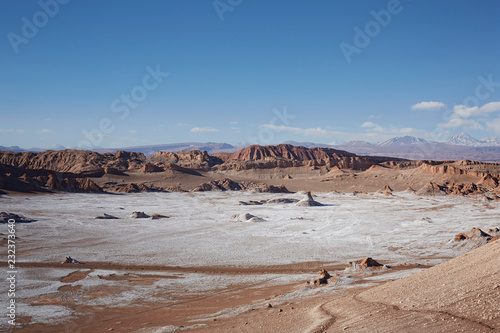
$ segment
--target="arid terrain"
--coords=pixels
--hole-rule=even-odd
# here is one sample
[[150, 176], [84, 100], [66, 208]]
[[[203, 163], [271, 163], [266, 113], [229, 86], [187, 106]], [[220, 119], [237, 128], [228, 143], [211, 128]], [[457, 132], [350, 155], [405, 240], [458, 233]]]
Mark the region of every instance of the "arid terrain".
[[392, 190], [400, 191], [410, 189], [421, 193], [466, 195], [484, 194], [494, 199], [500, 191], [498, 181], [500, 173], [500, 163], [468, 161], [436, 161], [424, 160], [416, 161], [387, 157], [360, 156], [344, 151], [327, 148], [309, 148], [286, 145], [272, 146], [251, 146], [234, 153], [218, 153], [211, 155], [201, 151], [190, 151], [177, 153], [159, 152], [148, 158], [141, 153], [121, 152], [99, 154], [91, 151], [68, 150], [33, 153], [0, 152], [0, 190], [29, 193], [40, 193], [57, 191], [102, 193], [165, 192], [225, 190], [255, 190], [261, 192], [313, 191], [317, 192], [336, 191], [345, 193], [377, 191], [387, 186]]
[[[385, 157], [360, 156], [331, 148], [308, 148], [283, 145], [277, 146], [251, 146], [234, 153], [208, 154], [202, 151], [158, 152], [151, 157], [131, 152], [103, 153], [71, 150], [36, 153], [0, 152], [0, 206], [2, 226], [11, 218], [16, 219], [17, 327], [27, 332], [186, 332], [393, 332], [500, 331], [500, 271], [499, 266], [500, 164], [470, 161], [416, 161]], [[6, 285], [0, 292], [1, 304], [8, 302]], [[0, 232], [2, 246], [7, 247], [6, 228]], [[3, 320], [0, 331], [11, 327]]]

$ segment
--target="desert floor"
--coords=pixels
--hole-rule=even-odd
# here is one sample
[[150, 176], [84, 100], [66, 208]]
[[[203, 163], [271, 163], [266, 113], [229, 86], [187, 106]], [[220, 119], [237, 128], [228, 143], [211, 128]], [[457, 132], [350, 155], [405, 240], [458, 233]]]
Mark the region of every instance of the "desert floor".
[[[474, 251], [471, 243], [452, 241], [455, 234], [476, 227], [486, 230], [498, 226], [500, 204], [477, 198], [449, 197], [422, 197], [403, 191], [389, 196], [374, 193], [357, 195], [328, 192], [315, 194], [315, 200], [325, 205], [318, 207], [299, 207], [292, 203], [267, 203], [260, 205], [242, 205], [240, 201], [279, 199], [302, 199], [305, 193], [283, 194], [267, 194], [244, 192], [101, 194], [4, 195], [0, 197], [1, 210], [22, 215], [37, 221], [16, 224], [16, 262], [18, 271], [16, 296], [18, 328], [28, 332], [171, 332], [184, 330], [206, 332], [249, 332], [422, 331], [489, 331], [500, 328], [499, 306], [500, 282], [498, 265], [500, 242], [493, 242]], [[392, 268], [359, 271], [346, 268], [347, 262], [370, 256]], [[305, 282], [316, 278], [322, 268], [337, 276], [335, 282], [319, 287], [308, 287]], [[168, 216], [160, 219], [136, 219], [129, 216], [135, 211]], [[0, 303], [7, 304], [7, 283], [0, 289]], [[66, 256], [71, 256], [85, 264], [61, 264]], [[111, 220], [94, 219], [104, 213], [119, 217]], [[0, 324], [2, 330], [10, 328], [5, 318]]]

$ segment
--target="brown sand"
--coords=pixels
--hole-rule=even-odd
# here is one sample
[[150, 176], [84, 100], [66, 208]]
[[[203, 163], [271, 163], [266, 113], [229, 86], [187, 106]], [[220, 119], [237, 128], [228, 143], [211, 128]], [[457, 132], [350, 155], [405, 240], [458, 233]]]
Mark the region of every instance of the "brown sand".
[[[29, 325], [24, 329], [28, 332], [106, 332], [112, 330], [118, 332], [133, 332], [143, 328], [154, 330], [170, 325], [189, 329], [194, 332], [335, 332], [340, 331], [367, 332], [410, 332], [425, 329], [426, 332], [458, 331], [465, 330], [489, 331], [500, 324], [498, 314], [490, 311], [498, 309], [499, 287], [495, 289], [494, 280], [498, 284], [498, 269], [496, 265], [500, 256], [500, 242], [494, 242], [468, 254], [400, 280], [393, 281], [374, 288], [367, 288], [360, 285], [327, 296], [280, 301], [278, 296], [305, 288], [303, 283], [274, 286], [266, 286], [261, 283], [240, 285], [197, 294], [184, 295], [180, 293], [175, 295], [159, 292], [155, 297], [166, 301], [144, 302], [121, 307], [87, 306], [75, 301], [81, 298], [91, 299], [118, 294], [139, 284], [148, 285], [152, 280], [174, 277], [150, 273], [155, 266], [124, 266], [116, 264], [107, 268], [116, 271], [124, 271], [124, 274], [109, 275], [105, 278], [122, 283], [121, 287], [103, 286], [84, 291], [76, 283], [92, 270], [76, 270], [63, 278], [64, 282], [73, 281], [75, 285], [60, 287], [60, 295], [47, 295], [31, 300], [31, 304], [67, 305], [81, 315], [69, 322], [54, 325], [40, 324]], [[174, 272], [202, 272], [212, 274], [291, 274], [326, 267], [332, 272], [346, 266], [326, 266], [322, 263], [309, 262], [283, 266], [241, 267], [163, 267], [163, 271], [170, 269]], [[236, 315], [227, 317], [214, 315], [218, 312], [249, 304], [255, 304]], [[485, 306], [481, 313], [473, 310], [478, 299], [484, 300]], [[87, 268], [104, 268], [107, 263], [86, 263]], [[390, 272], [416, 267], [409, 265], [392, 268]], [[140, 270], [147, 269], [148, 273], [126, 273], [129, 269]], [[475, 316], [479, 314], [492, 318], [481, 322]], [[57, 263], [45, 263], [42, 267], [62, 267]], [[39, 267], [38, 263], [23, 263], [23, 267]], [[473, 305], [471, 313], [453, 309], [466, 309]], [[69, 269], [75, 268], [64, 265]]]
[[[228, 178], [236, 182], [247, 181], [258, 183], [266, 183], [270, 185], [284, 185], [291, 191], [302, 191], [325, 192], [335, 190], [341, 192], [351, 192], [355, 191], [376, 192], [386, 184], [396, 191], [405, 191], [409, 186], [417, 190], [430, 181], [440, 183], [465, 183], [478, 182], [481, 178], [468, 175], [457, 175], [426, 172], [416, 168], [408, 169], [375, 168], [364, 171], [345, 170], [340, 173], [330, 174], [324, 167], [313, 170], [309, 167], [292, 167], [276, 169], [254, 169], [241, 171], [231, 170], [220, 172], [197, 171], [198, 175], [168, 171], [153, 173], [143, 173], [139, 171], [128, 171], [123, 175], [115, 175], [109, 174], [91, 179], [101, 187], [110, 182], [118, 184], [142, 183], [151, 184], [165, 188], [180, 185], [182, 189], [189, 190], [203, 183]], [[286, 179], [286, 175], [290, 175], [292, 179]]]
[[[134, 306], [110, 308], [85, 306], [74, 304], [67, 298], [46, 299], [44, 304], [61, 304], [70, 305], [83, 315], [68, 323], [53, 325], [31, 324], [26, 331], [33, 332], [63, 332], [76, 326], [82, 332], [103, 332], [111, 330], [118, 332], [129, 332], [144, 328], [157, 329], [169, 325], [188, 328], [190, 332], [338, 332], [342, 331], [361, 332], [457, 332], [466, 331], [489, 332], [500, 330], [500, 260], [500, 241], [495, 241], [461, 256], [407, 277], [389, 282], [370, 288], [359, 286], [326, 296], [304, 299], [294, 299], [280, 304], [275, 302], [279, 295], [303, 288], [303, 284], [272, 286], [253, 285], [237, 286], [197, 295], [178, 296], [175, 303], [148, 302]], [[231, 309], [244, 304], [258, 304], [236, 316], [222, 317], [212, 315], [224, 309]], [[87, 296], [93, 297], [122, 291], [103, 288]], [[145, 275], [145, 277], [160, 278], [156, 276]], [[275, 305], [266, 308], [267, 303]]]
[[69, 274], [61, 279], [61, 282], [66, 283], [73, 283], [77, 281], [81, 280], [88, 276], [93, 270], [88, 270], [86, 271], [76, 271]]

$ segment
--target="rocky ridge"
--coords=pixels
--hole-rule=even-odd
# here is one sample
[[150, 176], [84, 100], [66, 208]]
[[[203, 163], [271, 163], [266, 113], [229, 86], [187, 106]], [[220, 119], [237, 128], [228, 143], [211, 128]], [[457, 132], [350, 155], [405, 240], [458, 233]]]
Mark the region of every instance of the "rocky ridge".
[[[428, 160], [412, 161], [386, 157], [359, 156], [345, 151], [329, 148], [309, 148], [283, 144], [275, 146], [250, 146], [232, 154], [227, 153], [211, 156], [206, 151], [158, 152], [148, 159], [143, 153], [118, 151], [114, 153], [100, 154], [96, 152], [75, 150], [49, 151], [39, 153], [19, 152], [0, 152], [0, 189], [19, 191], [115, 192], [168, 191], [254, 190], [260, 192], [287, 192], [286, 186], [268, 185], [263, 182], [247, 181], [234, 181], [227, 178], [207, 181], [187, 189], [179, 185], [160, 186], [153, 181], [125, 181], [130, 173], [157, 174], [161, 177], [180, 173], [187, 176], [201, 176], [199, 172], [228, 173], [250, 170], [269, 170], [269, 172], [284, 168], [304, 168], [302, 172], [313, 172], [317, 175], [324, 175], [328, 178], [357, 177], [353, 172], [384, 172], [384, 170], [414, 170], [424, 177], [429, 174], [430, 182], [415, 192], [420, 195], [468, 195], [485, 194], [490, 199], [496, 199], [500, 191], [500, 163], [491, 163], [471, 161], [434, 161]], [[457, 178], [478, 179], [468, 183], [448, 182], [440, 184], [434, 180], [432, 175], [443, 175]], [[296, 180], [288, 172], [283, 171], [281, 178], [287, 181]], [[390, 194], [391, 182], [385, 182], [382, 193]], [[112, 181], [104, 182], [99, 180], [110, 176], [116, 177]], [[120, 176], [124, 177], [118, 183], [115, 179]]]

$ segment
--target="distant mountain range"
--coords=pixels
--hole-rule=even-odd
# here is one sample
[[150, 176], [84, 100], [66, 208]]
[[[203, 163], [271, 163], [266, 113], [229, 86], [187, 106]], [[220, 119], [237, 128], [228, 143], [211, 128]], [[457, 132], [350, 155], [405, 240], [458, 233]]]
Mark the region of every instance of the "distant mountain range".
[[148, 157], [154, 155], [157, 151], [180, 152], [180, 151], [195, 150], [206, 151], [210, 154], [224, 152], [233, 153], [246, 146], [234, 146], [230, 144], [226, 143], [221, 143], [209, 142], [205, 143], [199, 142], [185, 142], [183, 143], [162, 144], [156, 145], [140, 146], [120, 148], [106, 149], [107, 148], [99, 149], [95, 149], [93, 150], [100, 153], [113, 152], [119, 150], [133, 152], [139, 152], [144, 154]]
[[[135, 152], [144, 153], [148, 158], [158, 151], [181, 152], [179, 151], [195, 150], [206, 151], [210, 154], [221, 152], [228, 152], [230, 153], [235, 152], [247, 146], [235, 146], [226, 143], [204, 142], [185, 142], [183, 143], [179, 143], [163, 144], [142, 146], [138, 146], [117, 148], [98, 148], [92, 150], [101, 153], [111, 153], [119, 150], [122, 151]], [[24, 149], [17, 146], [0, 146], [0, 151], [25, 152], [41, 152], [47, 150], [55, 150], [72, 149], [61, 146], [49, 149], [36, 148]]]
[[[285, 144], [308, 147], [328, 147], [343, 150], [360, 155], [385, 156], [418, 160], [424, 159], [429, 160], [462, 160], [467, 159], [471, 160], [500, 162], [500, 138], [493, 136], [478, 140], [463, 132], [456, 135], [443, 142], [432, 141], [412, 136], [395, 137], [380, 143], [372, 143], [364, 141], [350, 141], [342, 144], [334, 145], [306, 142], [286, 141]], [[98, 153], [114, 152], [119, 150], [142, 153], [149, 157], [158, 151], [178, 152], [188, 150], [197, 150], [206, 151], [210, 154], [223, 152], [232, 153], [246, 147], [248, 145], [239, 145], [235, 146], [227, 143], [205, 142], [186, 142], [182, 143], [176, 143], [118, 148], [107, 148], [93, 149]], [[24, 149], [17, 146], [5, 147], [0, 145], [0, 150], [19, 152], [28, 151], [39, 152], [45, 150], [40, 148]], [[63, 147], [58, 147], [52, 150], [66, 149]]]
[[478, 140], [463, 132], [460, 133], [452, 137], [443, 143], [454, 145], [473, 147], [493, 147], [500, 146], [500, 138], [493, 136], [488, 137], [481, 140]]
[[447, 140], [442, 142], [432, 141], [410, 136], [395, 137], [380, 143], [372, 143], [364, 141], [351, 141], [337, 145], [331, 145], [317, 144], [309, 142], [301, 142], [287, 141], [286, 143], [294, 145], [303, 145], [307, 147], [331, 147], [337, 149], [345, 150], [359, 155], [388, 156], [418, 160], [422, 159], [431, 160], [462, 160], [467, 159], [471, 160], [484, 161], [500, 162], [500, 138], [496, 137], [490, 137], [478, 140], [463, 132], [461, 132]]

